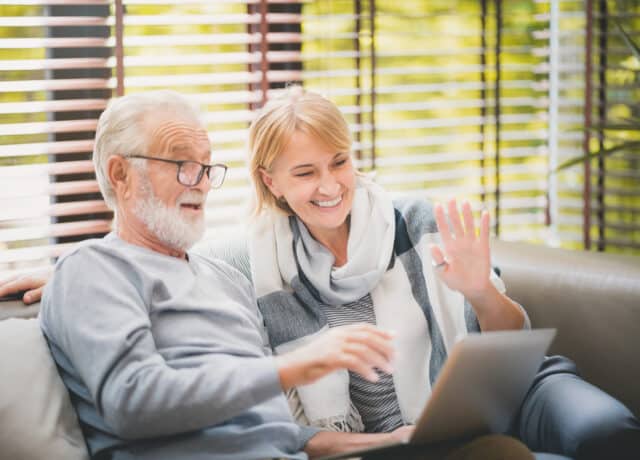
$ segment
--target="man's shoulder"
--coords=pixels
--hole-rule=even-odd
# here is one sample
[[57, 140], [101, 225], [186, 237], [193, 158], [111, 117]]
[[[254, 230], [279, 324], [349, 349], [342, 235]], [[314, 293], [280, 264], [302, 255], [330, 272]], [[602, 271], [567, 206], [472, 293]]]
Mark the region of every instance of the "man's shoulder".
[[59, 257], [56, 264], [56, 269], [59, 269], [63, 265], [72, 263], [80, 259], [94, 257], [101, 252], [103, 252], [104, 248], [108, 246], [108, 242], [105, 241], [106, 236], [102, 238], [95, 238], [84, 240], [78, 243], [70, 250]]
[[66, 269], [66, 267], [80, 265], [85, 267], [89, 271], [98, 267], [101, 260], [112, 260], [125, 258], [112, 234], [109, 234], [104, 237], [85, 240], [79, 243], [70, 251], [59, 257], [55, 267], [55, 271]]

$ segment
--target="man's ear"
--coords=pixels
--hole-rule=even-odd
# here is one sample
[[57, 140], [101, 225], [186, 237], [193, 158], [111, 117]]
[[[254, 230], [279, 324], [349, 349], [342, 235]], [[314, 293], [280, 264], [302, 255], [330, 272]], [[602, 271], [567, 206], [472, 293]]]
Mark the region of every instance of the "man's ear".
[[123, 157], [119, 155], [113, 155], [107, 159], [107, 177], [117, 197], [124, 198], [128, 198], [131, 190], [131, 170], [129, 162]]
[[283, 196], [279, 189], [275, 184], [272, 177], [269, 172], [267, 172], [265, 168], [260, 168], [259, 171], [261, 179], [264, 184], [276, 198]]

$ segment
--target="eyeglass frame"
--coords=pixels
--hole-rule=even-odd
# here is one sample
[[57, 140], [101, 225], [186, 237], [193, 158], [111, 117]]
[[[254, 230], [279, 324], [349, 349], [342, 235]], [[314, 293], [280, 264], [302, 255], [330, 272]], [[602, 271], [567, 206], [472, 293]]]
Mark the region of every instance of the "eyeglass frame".
[[[129, 155], [124, 158], [131, 158], [151, 160], [159, 161], [174, 164], [178, 166], [176, 175], [176, 179], [179, 184], [188, 187], [193, 187], [200, 183], [207, 169], [207, 178], [209, 181], [211, 188], [216, 189], [222, 186], [226, 177], [228, 166], [222, 163], [210, 164], [204, 164], [194, 160], [177, 160], [141, 155]], [[184, 163], [197, 163], [200, 167], [200, 172], [198, 173], [197, 180], [192, 184], [185, 184], [180, 179], [180, 172]], [[219, 184], [214, 186], [210, 181], [210, 173], [213, 168], [223, 168], [223, 173]]]

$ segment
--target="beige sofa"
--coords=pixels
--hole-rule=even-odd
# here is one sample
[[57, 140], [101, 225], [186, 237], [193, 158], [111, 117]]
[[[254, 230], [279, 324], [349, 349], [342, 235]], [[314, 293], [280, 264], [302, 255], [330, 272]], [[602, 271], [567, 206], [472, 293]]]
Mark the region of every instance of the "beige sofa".
[[[557, 327], [558, 334], [552, 348], [552, 353], [561, 353], [574, 359], [585, 378], [623, 401], [636, 415], [640, 415], [640, 358], [640, 258], [560, 250], [526, 244], [495, 241], [493, 251], [495, 264], [500, 268], [509, 294], [525, 306], [535, 327]], [[0, 304], [0, 384], [0, 434], [1, 458], [26, 460], [48, 458], [73, 460], [86, 459], [87, 455], [75, 415], [64, 387], [56, 371], [37, 323], [37, 306], [27, 308], [17, 301]]]

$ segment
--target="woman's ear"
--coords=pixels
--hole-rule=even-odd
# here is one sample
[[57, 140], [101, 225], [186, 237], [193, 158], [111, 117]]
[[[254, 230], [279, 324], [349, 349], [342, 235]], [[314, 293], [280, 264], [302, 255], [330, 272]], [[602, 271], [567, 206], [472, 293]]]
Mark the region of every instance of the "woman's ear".
[[123, 157], [119, 155], [113, 155], [107, 159], [107, 177], [113, 189], [116, 196], [120, 199], [129, 197], [131, 188], [131, 172], [128, 161]]
[[274, 182], [272, 175], [264, 168], [260, 167], [259, 171], [261, 179], [264, 184], [276, 198], [279, 198], [282, 194], [277, 186]]

